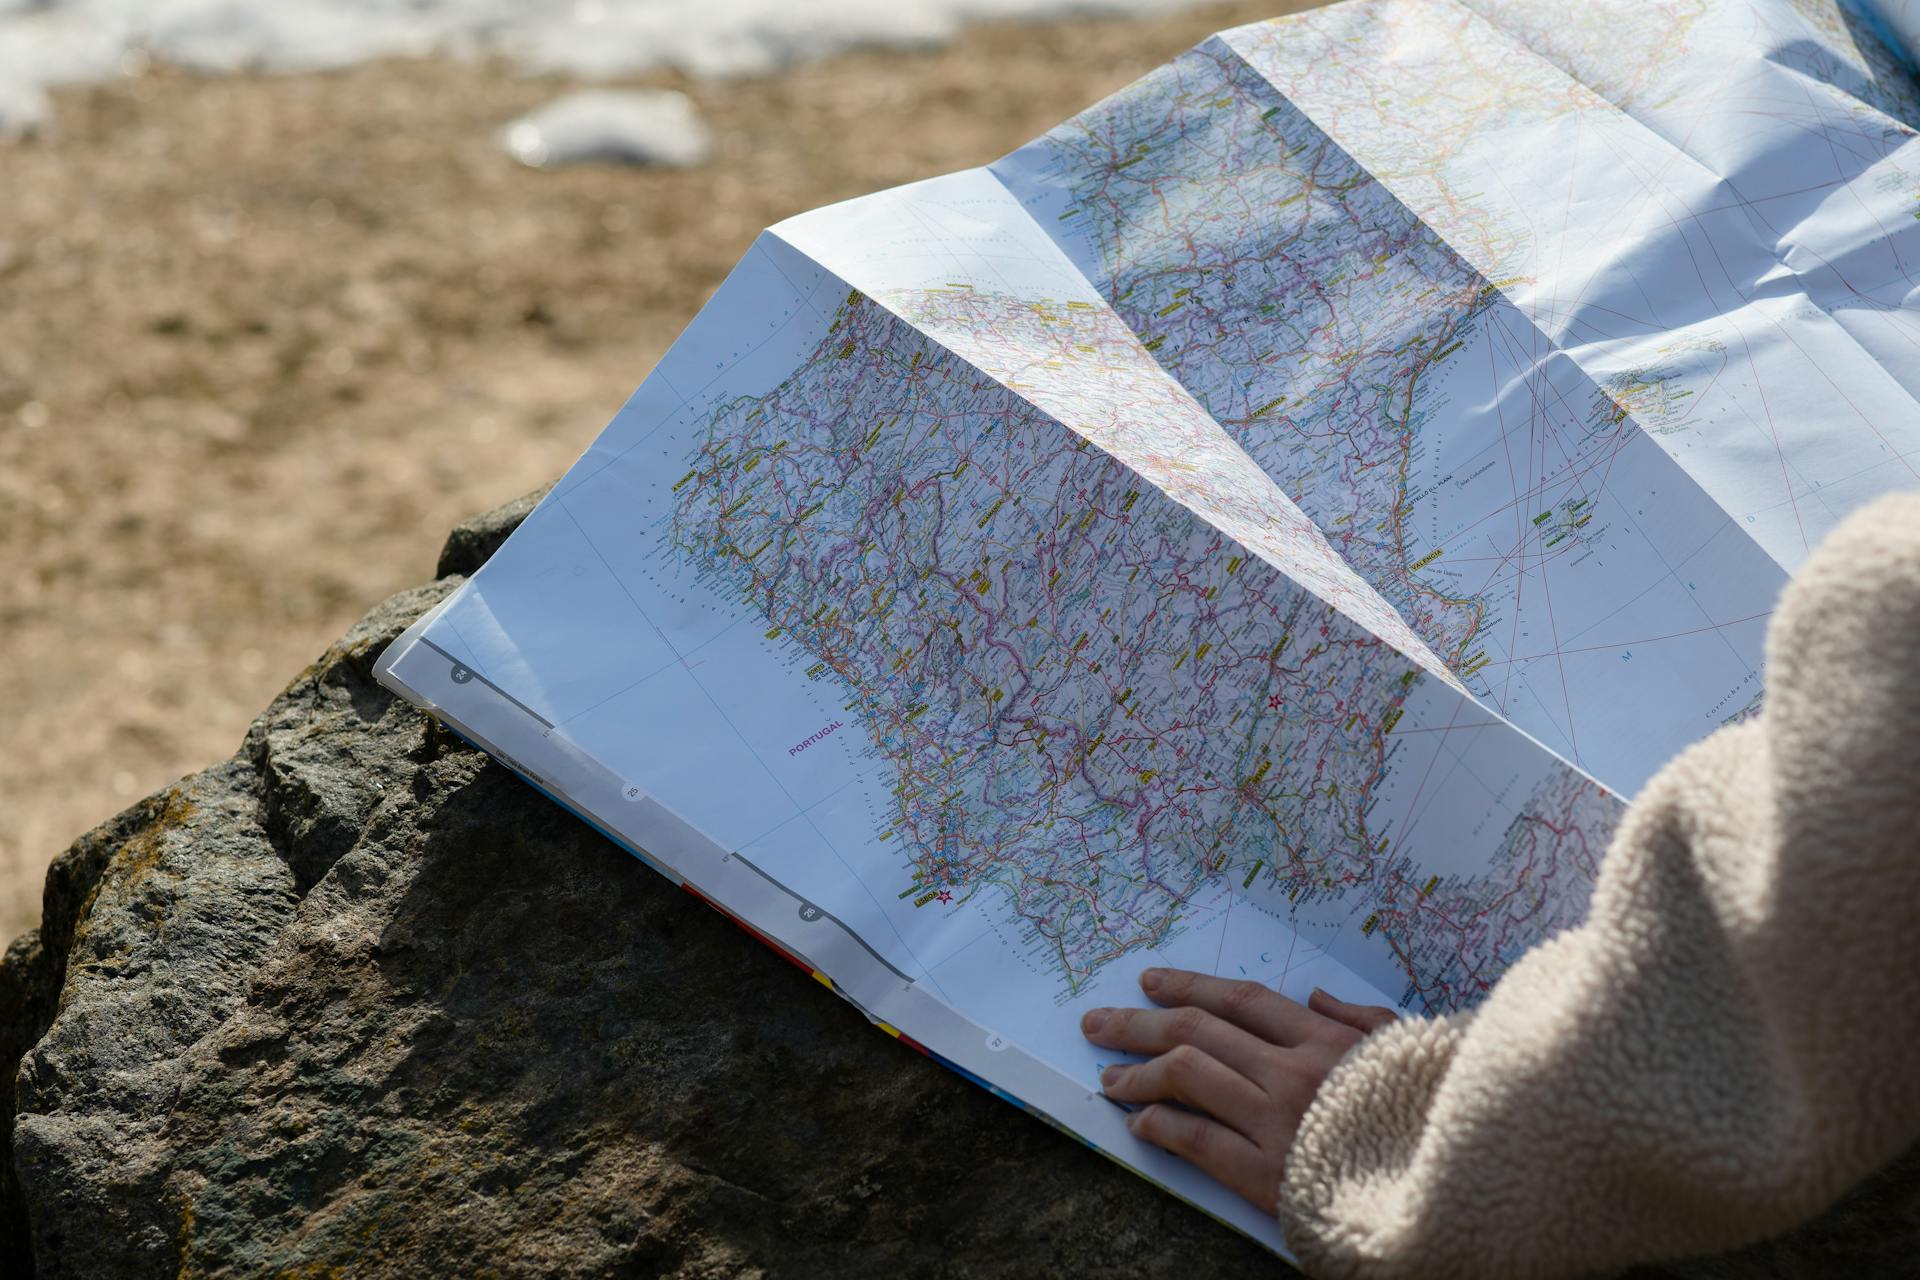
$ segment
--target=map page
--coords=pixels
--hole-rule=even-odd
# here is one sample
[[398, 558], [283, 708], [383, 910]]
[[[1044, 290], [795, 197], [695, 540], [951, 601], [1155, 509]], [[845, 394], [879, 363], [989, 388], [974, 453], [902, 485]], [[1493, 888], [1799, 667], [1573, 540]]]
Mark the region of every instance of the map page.
[[1085, 1008], [1138, 1002], [1138, 970], [1164, 964], [1432, 1014], [1471, 1006], [1534, 943], [1578, 922], [1625, 800], [1673, 753], [1760, 708], [1767, 615], [1809, 546], [1853, 507], [1920, 479], [1919, 150], [1899, 18], [1816, 0], [1603, 0], [1545, 17], [1520, 0], [1358, 0], [1221, 34], [997, 163], [800, 215], [764, 233], [640, 389], [496, 555], [381, 657], [379, 676], [676, 882], [735, 917], [899, 1038], [1283, 1253], [1276, 1223], [1182, 1162], [1133, 1139], [1097, 1081], [1110, 1056], [1078, 1035]]

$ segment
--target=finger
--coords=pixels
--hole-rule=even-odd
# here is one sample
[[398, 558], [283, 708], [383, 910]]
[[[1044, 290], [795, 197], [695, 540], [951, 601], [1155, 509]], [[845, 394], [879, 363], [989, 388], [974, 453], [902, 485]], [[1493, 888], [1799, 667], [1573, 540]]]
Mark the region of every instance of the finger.
[[1193, 1046], [1244, 1075], [1259, 1077], [1274, 1048], [1256, 1036], [1201, 1009], [1190, 1006], [1182, 1009], [1095, 1009], [1082, 1018], [1083, 1033], [1096, 1044], [1148, 1056], [1164, 1054], [1181, 1045]]
[[1103, 1092], [1116, 1101], [1138, 1103], [1176, 1101], [1205, 1112], [1251, 1138], [1258, 1136], [1275, 1109], [1265, 1090], [1245, 1076], [1201, 1050], [1188, 1045], [1180, 1045], [1145, 1063], [1110, 1067], [1102, 1075]]
[[1269, 1214], [1276, 1210], [1278, 1202], [1280, 1155], [1269, 1156], [1242, 1135], [1207, 1117], [1164, 1105], [1152, 1105], [1127, 1117], [1127, 1126], [1134, 1135], [1189, 1161]]
[[1160, 1005], [1187, 1005], [1200, 1008], [1273, 1044], [1291, 1046], [1303, 1042], [1313, 1030], [1314, 1015], [1305, 1007], [1256, 982], [1226, 979], [1185, 970], [1169, 969], [1148, 969], [1141, 974], [1141, 986], [1148, 996]]
[[1316, 987], [1310, 996], [1307, 1007], [1317, 1013], [1367, 1034], [1398, 1021], [1398, 1013], [1387, 1007], [1353, 1004], [1339, 999]]

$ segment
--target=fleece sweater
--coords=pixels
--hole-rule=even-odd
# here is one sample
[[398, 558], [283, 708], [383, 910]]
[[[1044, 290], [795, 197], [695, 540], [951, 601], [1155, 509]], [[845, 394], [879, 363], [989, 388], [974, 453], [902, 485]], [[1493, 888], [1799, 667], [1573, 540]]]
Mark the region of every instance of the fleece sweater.
[[1327, 1277], [1575, 1276], [1751, 1242], [1812, 1216], [1920, 1138], [1920, 528], [1920, 496], [1894, 496], [1856, 512], [1811, 557], [1782, 598], [1768, 633], [1767, 701], [1759, 717], [1721, 730], [1671, 761], [1634, 800], [1603, 862], [1586, 923], [1529, 951], [1472, 1012], [1400, 1022], [1365, 1039], [1331, 1073], [1305, 1116], [1287, 1165], [1278, 1209], [1288, 1240], [1312, 1275]]

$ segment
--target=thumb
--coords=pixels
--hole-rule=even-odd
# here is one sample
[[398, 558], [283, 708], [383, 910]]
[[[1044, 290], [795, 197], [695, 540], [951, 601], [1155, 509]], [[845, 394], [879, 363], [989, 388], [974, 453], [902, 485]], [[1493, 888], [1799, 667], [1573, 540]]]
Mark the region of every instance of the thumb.
[[1307, 1003], [1311, 1010], [1325, 1017], [1367, 1034], [1398, 1021], [1398, 1014], [1394, 1010], [1381, 1006], [1352, 1004], [1337, 998], [1316, 987], [1312, 992]]

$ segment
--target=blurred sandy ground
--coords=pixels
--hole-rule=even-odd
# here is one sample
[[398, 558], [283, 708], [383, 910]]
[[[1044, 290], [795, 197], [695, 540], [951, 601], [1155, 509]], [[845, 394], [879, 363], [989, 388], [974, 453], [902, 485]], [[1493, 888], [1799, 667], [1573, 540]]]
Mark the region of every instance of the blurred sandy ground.
[[500, 125], [574, 85], [451, 62], [395, 62], [315, 77], [205, 80], [165, 72], [59, 96], [55, 137], [0, 148], [0, 941], [36, 923], [45, 864], [79, 833], [139, 797], [234, 751], [253, 715], [336, 635], [385, 594], [430, 575], [441, 539], [452, 523], [559, 475], [624, 399], [764, 225], [810, 207], [995, 158], [1214, 31], [1299, 5], [1271, 0], [1190, 10], [1162, 19], [975, 28], [940, 52], [850, 54], [759, 80], [713, 84], [649, 77], [689, 92], [721, 140], [713, 160], [695, 172], [519, 169], [493, 141]]

